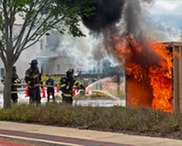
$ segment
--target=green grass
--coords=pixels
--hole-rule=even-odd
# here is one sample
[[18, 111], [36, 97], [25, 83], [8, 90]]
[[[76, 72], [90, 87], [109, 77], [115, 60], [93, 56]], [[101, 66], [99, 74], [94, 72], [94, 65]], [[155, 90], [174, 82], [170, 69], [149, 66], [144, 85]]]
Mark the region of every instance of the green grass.
[[154, 110], [141, 108], [135, 109], [137, 108], [129, 108], [114, 106], [116, 107], [88, 107], [74, 106], [68, 105], [64, 103], [58, 103], [48, 103], [47, 104], [38, 106], [21, 104], [13, 105], [12, 109], [7, 110], [3, 109], [0, 110], [0, 120], [22, 122], [29, 123], [33, 123], [47, 125], [63, 126], [70, 127], [74, 127], [88, 129], [105, 131], [120, 132], [128, 132], [145, 133], [143, 134], [151, 133], [155, 133], [161, 136], [167, 135], [168, 134], [172, 134], [176, 132], [180, 132], [181, 134], [182, 128], [182, 113], [172, 113], [174, 114], [164, 112], [159, 110]]

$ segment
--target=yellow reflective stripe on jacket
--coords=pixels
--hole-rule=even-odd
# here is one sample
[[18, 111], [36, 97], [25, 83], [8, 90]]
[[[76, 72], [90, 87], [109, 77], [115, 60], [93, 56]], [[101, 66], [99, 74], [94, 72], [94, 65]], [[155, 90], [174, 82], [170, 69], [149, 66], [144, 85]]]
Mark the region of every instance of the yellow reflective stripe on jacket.
[[66, 72], [73, 72], [73, 69], [70, 69]]
[[67, 86], [66, 89], [69, 89], [69, 86]]
[[61, 87], [65, 87], [67, 85], [65, 84], [61, 84]]
[[17, 79], [13, 82], [15, 83], [19, 83], [20, 81], [21, 80]]
[[11, 91], [11, 94], [16, 94], [18, 92], [16, 91]]
[[72, 97], [72, 95], [71, 94], [67, 94], [63, 93], [64, 96], [68, 97]]
[[26, 74], [26, 77], [29, 77], [29, 74]]
[[38, 74], [37, 74], [32, 77], [35, 78], [36, 78], [40, 75]]
[[75, 81], [74, 85], [78, 84], [76, 85], [79, 86], [82, 84], [80, 82], [76, 81]]

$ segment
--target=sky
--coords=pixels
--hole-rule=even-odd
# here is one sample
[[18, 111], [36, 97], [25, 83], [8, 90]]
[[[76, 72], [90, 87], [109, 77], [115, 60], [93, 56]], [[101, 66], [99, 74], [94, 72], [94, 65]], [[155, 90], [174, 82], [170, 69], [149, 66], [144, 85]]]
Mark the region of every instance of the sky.
[[171, 15], [182, 16], [182, 9], [181, 11], [182, 5], [182, 0], [155, 0], [155, 4], [154, 2], [153, 6], [151, 6], [151, 10], [150, 8], [152, 14], [155, 15], [167, 15], [167, 14]]
[[[176, 41], [180, 38], [182, 30], [182, 0], [154, 0], [154, 4], [153, 2], [148, 8], [150, 17], [155, 24], [160, 24], [157, 27], [162, 34], [165, 33], [169, 38], [169, 41]], [[95, 54], [94, 48], [98, 47], [94, 44], [97, 44], [97, 41], [100, 41], [100, 39], [96, 38], [96, 42], [95, 39], [89, 35], [89, 30], [83, 26], [82, 25], [82, 30], [87, 36], [88, 37], [80, 38], [73, 38], [70, 36], [65, 37], [65, 39], [62, 44], [68, 51], [68, 48], [72, 50], [69, 54], [70, 56], [74, 56], [75, 59], [82, 62], [82, 64], [86, 63], [89, 56], [93, 56], [94, 57], [97, 52]], [[80, 59], [80, 56], [82, 56], [82, 59]], [[112, 59], [109, 61], [113, 61]], [[168, 40], [164, 40], [167, 41], [168, 41]]]
[[165, 29], [164, 31], [167, 32], [168, 30], [168, 33], [166, 33], [170, 38], [171, 41], [181, 41], [182, 27], [182, 0], [154, 0], [155, 2], [150, 6], [149, 11], [151, 15], [152, 22], [158, 25], [160, 25], [160, 30]]

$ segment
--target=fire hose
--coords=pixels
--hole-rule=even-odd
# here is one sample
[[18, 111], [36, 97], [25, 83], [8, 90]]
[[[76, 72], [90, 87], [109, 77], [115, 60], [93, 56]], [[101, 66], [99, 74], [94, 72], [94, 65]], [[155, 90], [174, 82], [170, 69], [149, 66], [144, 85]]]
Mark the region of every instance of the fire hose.
[[[38, 84], [34, 84], [35, 86], [40, 87], [57, 87], [57, 85], [46, 85]], [[26, 86], [28, 84], [13, 84], [13, 86]]]
[[[59, 87], [56, 85], [47, 85], [37, 84], [33, 84], [37, 87]], [[27, 86], [27, 84], [25, 83], [23, 84], [13, 84], [13, 86]], [[78, 89], [79, 91], [81, 90], [77, 87], [73, 88], [76, 89]]]
[[[35, 86], [40, 87], [59, 87], [56, 85], [47, 85], [43, 84], [45, 85], [41, 84], [34, 84]], [[13, 84], [13, 86], [24, 86], [29, 85], [25, 83], [23, 84]], [[76, 87], [75, 89], [81, 89], [77, 87]]]
[[[45, 85], [39, 84], [35, 84], [34, 83], [35, 87], [59, 87], [56, 85]], [[25, 83], [23, 84], [13, 84], [13, 86], [27, 86], [27, 84]], [[72, 89], [76, 89], [80, 91], [80, 88], [79, 87], [75, 87]]]

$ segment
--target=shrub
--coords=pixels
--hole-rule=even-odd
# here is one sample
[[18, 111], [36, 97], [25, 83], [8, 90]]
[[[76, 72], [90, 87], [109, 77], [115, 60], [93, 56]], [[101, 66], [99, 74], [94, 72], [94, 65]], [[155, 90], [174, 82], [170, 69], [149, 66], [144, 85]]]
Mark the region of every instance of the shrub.
[[112, 107], [91, 107], [73, 106], [68, 104], [62, 103], [58, 103], [54, 102], [52, 103], [47, 103], [43, 105], [36, 106], [31, 104], [21, 104], [13, 105], [12, 109], [4, 110], [6, 109], [0, 109], [0, 120], [18, 121], [20, 122], [35, 123], [49, 125], [76, 127], [87, 129], [92, 129], [110, 131], [119, 132], [124, 131], [122, 132], [128, 131], [140, 133], [157, 133], [161, 135], [170, 134], [174, 132], [180, 132], [182, 129], [182, 113], [176, 113], [172, 114], [158, 110], [154, 110], [141, 108], [128, 108], [116, 106]]

